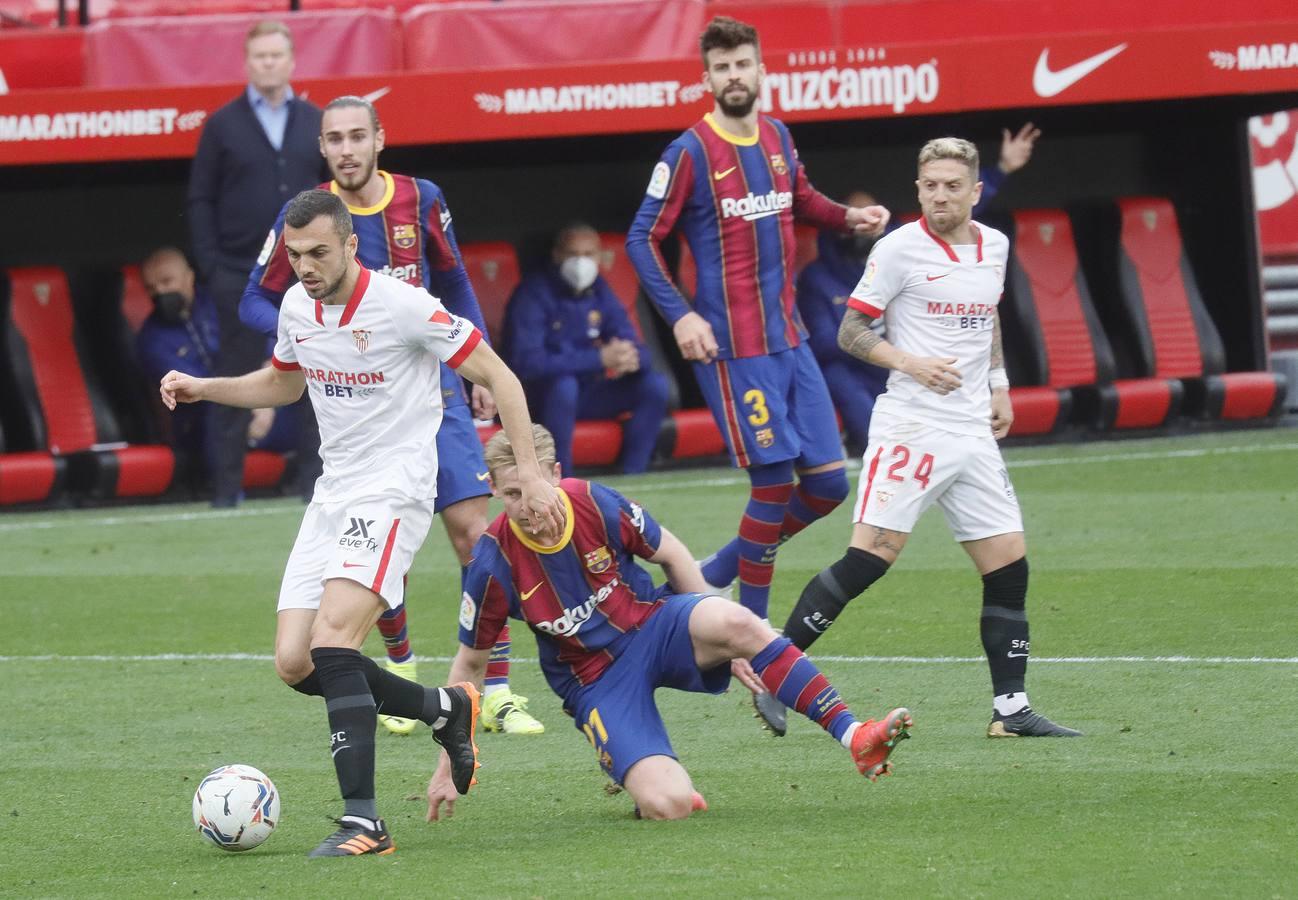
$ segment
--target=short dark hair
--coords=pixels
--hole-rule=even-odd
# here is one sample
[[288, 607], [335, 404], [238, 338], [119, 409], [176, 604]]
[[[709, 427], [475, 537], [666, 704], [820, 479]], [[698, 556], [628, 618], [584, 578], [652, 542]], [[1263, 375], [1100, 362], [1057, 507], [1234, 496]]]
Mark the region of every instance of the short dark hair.
[[701, 55], [706, 69], [708, 52], [713, 49], [731, 50], [747, 44], [753, 45], [760, 59], [760, 44], [758, 34], [754, 27], [746, 23], [727, 16], [714, 16], [700, 36]]
[[329, 216], [337, 234], [344, 242], [353, 232], [352, 219], [345, 203], [337, 196], [329, 191], [320, 189], [310, 189], [297, 194], [289, 203], [285, 211], [285, 225], [294, 228], [304, 228], [321, 216]]
[[326, 113], [332, 109], [347, 108], [361, 108], [368, 112], [373, 130], [376, 134], [381, 127], [376, 109], [372, 102], [365, 98], [353, 95], [345, 95], [334, 98], [322, 110]]

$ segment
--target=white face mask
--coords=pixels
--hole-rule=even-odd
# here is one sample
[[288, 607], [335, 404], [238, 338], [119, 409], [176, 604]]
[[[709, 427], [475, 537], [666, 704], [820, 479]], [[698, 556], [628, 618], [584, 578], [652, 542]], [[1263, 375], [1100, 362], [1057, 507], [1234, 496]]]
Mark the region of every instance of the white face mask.
[[573, 256], [564, 260], [559, 268], [560, 274], [576, 293], [581, 293], [590, 287], [598, 277], [599, 269], [597, 262], [592, 258], [584, 256]]

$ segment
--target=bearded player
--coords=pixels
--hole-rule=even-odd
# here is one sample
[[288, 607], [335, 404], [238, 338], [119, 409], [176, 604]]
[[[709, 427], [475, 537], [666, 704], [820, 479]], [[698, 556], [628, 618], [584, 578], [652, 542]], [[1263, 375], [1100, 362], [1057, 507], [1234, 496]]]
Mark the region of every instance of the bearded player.
[[[713, 111], [670, 144], [653, 171], [645, 197], [627, 236], [627, 249], [649, 298], [672, 327], [682, 355], [693, 362], [694, 372], [736, 466], [746, 469], [751, 483], [750, 497], [735, 537], [702, 564], [708, 584], [727, 587], [738, 576], [740, 603], [765, 619], [778, 545], [834, 509], [849, 493], [837, 423], [829, 392], [813, 355], [794, 302], [795, 219], [825, 230], [882, 235], [890, 214], [881, 206], [848, 209], [813, 189], [786, 126], [756, 109], [764, 72], [756, 29], [732, 18], [715, 17], [700, 37], [705, 83], [715, 97]], [[698, 264], [697, 296], [688, 301], [671, 279], [659, 245], [678, 227]], [[776, 735], [784, 734], [785, 710], [765, 692], [754, 695], [758, 713]]]

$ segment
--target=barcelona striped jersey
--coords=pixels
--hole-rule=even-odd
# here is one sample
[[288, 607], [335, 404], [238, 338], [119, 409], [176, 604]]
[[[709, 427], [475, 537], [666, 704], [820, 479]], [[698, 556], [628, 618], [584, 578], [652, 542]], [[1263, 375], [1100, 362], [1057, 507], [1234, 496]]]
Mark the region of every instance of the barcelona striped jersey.
[[[723, 130], [709, 114], [669, 145], [654, 170], [644, 198], [628, 234], [627, 249], [646, 294], [671, 324], [692, 310], [711, 323], [722, 359], [767, 355], [798, 346], [805, 334], [795, 306], [793, 283], [795, 257], [794, 220], [806, 222], [822, 229], [846, 230], [846, 208], [819, 193], [809, 181], [785, 124], [775, 119], [760, 115], [756, 135], [743, 139]], [[696, 262], [699, 280], [694, 300], [686, 299], [671, 279], [660, 245], [675, 228], [680, 231]]]
[[566, 511], [565, 532], [556, 546], [544, 547], [502, 513], [480, 538], [466, 574], [459, 623], [460, 643], [476, 649], [491, 649], [508, 617], [523, 619], [536, 635], [542, 669], [552, 689], [567, 702], [577, 690], [596, 681], [622, 653], [639, 627], [659, 609], [666, 595], [634, 560], [654, 557], [661, 541], [661, 527], [642, 507], [603, 485], [569, 478], [559, 484]]
[[[453, 314], [469, 320], [485, 337], [486, 327], [456, 243], [449, 209], [440, 187], [428, 180], [378, 171], [386, 186], [382, 199], [372, 207], [349, 207], [358, 241], [357, 259], [365, 268], [390, 276], [433, 293]], [[278, 309], [286, 290], [297, 281], [283, 244], [284, 208], [280, 212], [251, 276], [239, 311], [244, 323], [274, 336]], [[466, 403], [459, 376], [443, 364], [440, 377], [445, 407]], [[337, 182], [328, 182], [319, 187], [338, 194]]]

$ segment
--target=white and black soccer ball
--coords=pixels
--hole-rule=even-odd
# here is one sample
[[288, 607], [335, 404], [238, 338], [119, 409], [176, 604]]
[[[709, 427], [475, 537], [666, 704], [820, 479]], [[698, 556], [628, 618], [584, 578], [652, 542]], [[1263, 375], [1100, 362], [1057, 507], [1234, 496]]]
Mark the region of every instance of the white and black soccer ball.
[[272, 781], [258, 769], [245, 765], [228, 765], [217, 768], [202, 779], [194, 795], [192, 807], [194, 825], [201, 836], [223, 850], [234, 852], [250, 850], [264, 842], [278, 824], [280, 813], [280, 797]]

